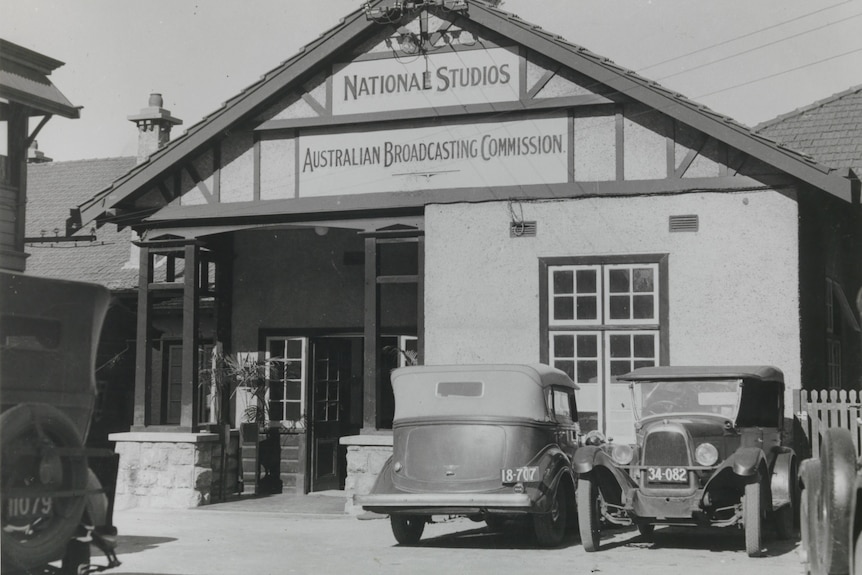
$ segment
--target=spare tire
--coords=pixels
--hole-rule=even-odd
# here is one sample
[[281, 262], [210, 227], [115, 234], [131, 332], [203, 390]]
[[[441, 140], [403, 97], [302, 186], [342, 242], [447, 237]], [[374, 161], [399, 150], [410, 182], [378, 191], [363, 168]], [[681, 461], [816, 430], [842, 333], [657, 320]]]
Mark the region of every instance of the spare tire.
[[841, 428], [828, 428], [824, 436], [821, 452], [820, 521], [818, 534], [809, 533], [809, 537], [817, 537], [817, 553], [821, 568], [830, 575], [845, 574], [849, 571], [849, 535], [852, 492], [856, 473], [856, 451], [849, 431]]
[[[52, 453], [53, 448], [80, 450], [84, 447], [77, 429], [68, 416], [52, 405], [25, 402], [0, 414], [0, 490], [3, 494], [1, 542], [2, 548], [2, 571], [30, 570], [61, 558], [81, 519], [85, 506], [88, 471], [86, 457]], [[62, 491], [81, 491], [73, 496], [51, 496]], [[33, 491], [33, 497], [27, 495], [27, 491]]]

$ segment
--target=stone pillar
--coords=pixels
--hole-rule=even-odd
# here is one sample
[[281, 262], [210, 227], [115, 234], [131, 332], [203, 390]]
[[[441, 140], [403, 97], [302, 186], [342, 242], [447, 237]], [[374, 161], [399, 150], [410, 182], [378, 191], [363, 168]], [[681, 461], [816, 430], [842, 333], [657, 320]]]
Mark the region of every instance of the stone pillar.
[[116, 442], [116, 451], [120, 457], [115, 500], [115, 509], [120, 510], [138, 507], [173, 509], [183, 509], [204, 505], [210, 502], [213, 482], [213, 454], [219, 449], [218, 434], [210, 433], [129, 432], [110, 434], [109, 439]]
[[345, 513], [355, 515], [363, 513], [362, 508], [354, 505], [354, 494], [364, 495], [370, 492], [383, 466], [392, 454], [392, 433], [383, 433], [379, 434], [366, 434], [342, 437], [339, 442], [347, 447], [347, 475], [345, 485], [347, 500], [345, 506]]

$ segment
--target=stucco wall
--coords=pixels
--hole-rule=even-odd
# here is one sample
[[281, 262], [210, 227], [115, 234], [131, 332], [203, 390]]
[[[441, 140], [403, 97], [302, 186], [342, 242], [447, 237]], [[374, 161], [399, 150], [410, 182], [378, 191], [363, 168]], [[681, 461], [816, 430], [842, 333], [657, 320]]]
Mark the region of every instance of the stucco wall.
[[[773, 364], [784, 370], [789, 388], [800, 388], [797, 203], [775, 191], [734, 193], [705, 193], [649, 197], [593, 198], [522, 204], [524, 220], [537, 220], [538, 232], [535, 238], [509, 238], [510, 211], [507, 202], [429, 206], [426, 211], [425, 351], [427, 364], [487, 362], [535, 362], [540, 359], [539, 258], [550, 257], [668, 253], [670, 360], [672, 364]], [[669, 233], [668, 216], [698, 214], [701, 224], [697, 233]]]

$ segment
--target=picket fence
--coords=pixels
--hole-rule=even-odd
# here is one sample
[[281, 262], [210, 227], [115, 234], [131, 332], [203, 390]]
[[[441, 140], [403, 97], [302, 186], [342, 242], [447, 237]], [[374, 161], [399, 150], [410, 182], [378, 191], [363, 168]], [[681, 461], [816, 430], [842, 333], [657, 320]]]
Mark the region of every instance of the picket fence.
[[857, 457], [862, 456], [862, 392], [855, 390], [836, 390], [798, 390], [794, 407], [797, 420], [808, 440], [811, 450], [811, 457], [819, 457], [822, 438], [826, 430], [831, 427], [837, 427], [846, 429], [850, 432], [856, 451]]

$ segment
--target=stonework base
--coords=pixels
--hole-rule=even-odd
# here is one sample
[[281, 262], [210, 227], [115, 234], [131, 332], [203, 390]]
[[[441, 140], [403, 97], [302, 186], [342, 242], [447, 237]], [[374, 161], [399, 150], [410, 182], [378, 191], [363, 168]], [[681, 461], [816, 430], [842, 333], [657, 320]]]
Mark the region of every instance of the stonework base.
[[368, 494], [387, 459], [392, 455], [392, 434], [372, 434], [341, 437], [340, 444], [347, 446], [347, 475], [345, 483], [345, 490], [347, 497], [345, 512], [352, 515], [358, 515], [363, 513], [362, 508], [354, 504], [354, 495], [361, 495]]
[[219, 484], [214, 478], [214, 465], [218, 473], [221, 463], [221, 446], [216, 433], [186, 433], [131, 432], [110, 434], [109, 439], [116, 442], [116, 451], [119, 455], [119, 466], [116, 491], [115, 509], [146, 508], [183, 509], [204, 505], [210, 502], [215, 486], [217, 492]]

